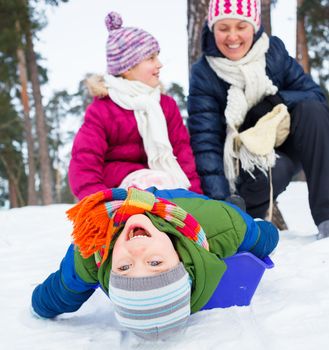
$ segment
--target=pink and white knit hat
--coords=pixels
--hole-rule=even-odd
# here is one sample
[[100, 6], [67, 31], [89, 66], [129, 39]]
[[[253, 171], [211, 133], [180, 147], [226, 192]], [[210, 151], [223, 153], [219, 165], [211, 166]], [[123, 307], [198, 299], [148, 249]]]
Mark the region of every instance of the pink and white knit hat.
[[160, 51], [159, 43], [151, 34], [139, 28], [133, 27], [122, 27], [123, 22], [121, 16], [115, 12], [110, 12], [105, 19], [105, 23], [109, 32], [106, 49], [107, 61], [107, 72], [112, 75], [117, 76], [139, 63], [152, 54]]
[[224, 19], [238, 19], [246, 21], [252, 24], [255, 30], [255, 34], [259, 30], [261, 22], [261, 0], [210, 0], [208, 12], [208, 25], [211, 32], [214, 24], [218, 21]]

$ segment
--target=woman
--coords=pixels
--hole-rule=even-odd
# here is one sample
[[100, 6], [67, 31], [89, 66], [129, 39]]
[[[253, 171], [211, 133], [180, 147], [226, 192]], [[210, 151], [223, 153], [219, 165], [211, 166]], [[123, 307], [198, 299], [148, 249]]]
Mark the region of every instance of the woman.
[[[192, 66], [188, 104], [189, 117], [188, 122], [192, 145], [204, 193], [216, 199], [223, 199], [234, 193], [239, 194], [246, 202], [247, 211], [254, 217], [265, 217], [271, 201], [284, 191], [294, 175], [303, 167], [305, 173], [309, 191], [309, 202], [313, 218], [319, 230], [318, 238], [329, 237], [329, 188], [327, 177], [329, 170], [329, 112], [324, 95], [320, 88], [293, 58], [289, 56], [281, 40], [276, 37], [268, 37], [260, 24], [260, 13], [261, 5], [259, 0], [210, 0], [208, 20], [203, 30], [202, 41], [203, 56]], [[248, 153], [248, 147], [240, 147], [243, 139], [241, 135], [243, 131], [249, 130], [252, 143], [258, 142], [253, 128], [259, 119], [269, 112], [275, 115], [278, 110], [282, 112], [287, 108], [290, 114], [290, 130], [280, 142], [272, 145], [264, 156], [261, 149], [268, 146], [267, 129], [259, 133], [258, 153]], [[278, 135], [275, 128], [274, 137]], [[273, 195], [269, 192], [272, 186]]]

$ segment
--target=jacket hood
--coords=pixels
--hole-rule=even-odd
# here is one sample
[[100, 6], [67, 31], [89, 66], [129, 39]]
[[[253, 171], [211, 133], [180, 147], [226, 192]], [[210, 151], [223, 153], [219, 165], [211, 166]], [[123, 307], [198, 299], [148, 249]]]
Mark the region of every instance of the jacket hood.
[[[165, 233], [169, 236], [185, 268], [192, 280], [191, 307], [191, 312], [193, 313], [199, 311], [209, 300], [213, 294], [226, 269], [226, 265], [224, 261], [218, 258], [215, 254], [208, 251], [180, 233], [173, 225], [160, 217], [147, 212], [144, 214], [148, 216], [156, 228]], [[111, 242], [109, 255], [106, 261], [100, 266], [99, 271], [102, 278], [101, 283], [107, 294], [108, 293], [109, 277], [109, 272], [112, 266], [112, 253], [116, 238]]]
[[218, 258], [216, 254], [210, 252], [183, 235], [168, 222], [160, 217], [147, 213], [153, 224], [161, 231], [166, 233], [170, 237], [179, 256], [184, 266], [192, 280], [191, 309], [192, 313], [193, 313], [201, 309], [209, 300], [216, 288], [226, 269], [226, 265], [224, 261]]
[[[217, 47], [216, 44], [214, 35], [212, 31], [211, 32], [208, 26], [207, 22], [206, 20], [202, 29], [201, 44], [202, 53], [207, 56], [209, 56], [225, 58], [225, 57]], [[253, 44], [257, 41], [264, 31], [264, 27], [262, 26], [261, 26], [257, 33], [254, 36]]]

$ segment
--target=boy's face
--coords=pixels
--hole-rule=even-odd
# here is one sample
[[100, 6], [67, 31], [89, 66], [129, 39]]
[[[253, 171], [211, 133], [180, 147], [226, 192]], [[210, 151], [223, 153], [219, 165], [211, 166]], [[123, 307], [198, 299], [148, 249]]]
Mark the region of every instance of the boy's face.
[[160, 75], [160, 69], [162, 68], [162, 64], [159, 60], [158, 53], [154, 53], [144, 60], [127, 71], [122, 74], [123, 78], [134, 81], [139, 81], [153, 88], [157, 87], [160, 83], [159, 77]]
[[142, 277], [155, 275], [169, 270], [176, 266], [179, 262], [179, 258], [170, 239], [165, 233], [160, 231], [154, 226], [149, 218], [142, 214], [137, 214], [130, 217], [127, 221], [122, 232], [116, 241], [113, 249], [112, 260], [112, 269], [115, 273], [129, 277]]
[[233, 61], [239, 60], [247, 54], [252, 46], [254, 34], [254, 27], [248, 22], [236, 19], [224, 19], [217, 21], [214, 25], [213, 30], [217, 47], [225, 57]]

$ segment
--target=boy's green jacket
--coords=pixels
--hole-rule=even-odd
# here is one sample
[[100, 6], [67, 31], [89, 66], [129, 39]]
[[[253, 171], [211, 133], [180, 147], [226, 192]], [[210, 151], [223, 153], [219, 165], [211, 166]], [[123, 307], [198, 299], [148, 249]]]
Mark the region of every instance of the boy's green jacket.
[[[184, 265], [192, 280], [191, 311], [195, 312], [201, 309], [208, 301], [212, 295], [226, 269], [226, 264], [222, 259], [235, 254], [244, 239], [247, 228], [246, 222], [240, 212], [232, 206], [221, 201], [211, 200], [204, 196], [197, 195], [192, 192], [177, 190], [170, 191], [170, 196], [166, 198], [165, 196], [168, 191], [155, 190], [155, 195], [159, 197], [165, 198], [178, 205], [195, 217], [202, 227], [206, 234], [209, 246], [209, 251], [199, 246], [176, 230], [170, 223], [157, 216], [147, 213], [154, 225], [161, 231], [167, 233], [172, 240], [175, 247]], [[111, 259], [113, 247], [115, 239], [111, 242], [110, 253], [108, 259], [98, 268], [94, 255], [86, 259], [82, 258], [77, 248], [75, 251], [74, 260], [76, 272], [81, 279], [88, 283], [99, 283], [104, 291], [108, 294], [108, 289], [111, 266]]]

